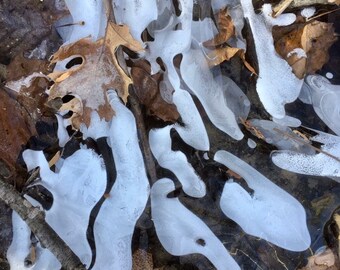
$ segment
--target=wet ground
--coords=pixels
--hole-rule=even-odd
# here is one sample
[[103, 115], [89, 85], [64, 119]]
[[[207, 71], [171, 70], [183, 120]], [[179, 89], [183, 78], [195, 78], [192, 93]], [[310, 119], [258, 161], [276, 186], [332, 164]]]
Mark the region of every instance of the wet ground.
[[[215, 128], [206, 116], [202, 106], [196, 101], [205, 121], [211, 144], [210, 157], [218, 150], [227, 150], [241, 158], [301, 202], [306, 210], [308, 227], [312, 238], [311, 250], [303, 252], [291, 252], [277, 247], [263, 240], [245, 234], [237, 224], [225, 217], [219, 207], [219, 200], [224, 184], [229, 177], [227, 170], [211, 160], [206, 160], [201, 153], [188, 146], [181, 140], [176, 132], [172, 133], [173, 141], [173, 149], [185, 152], [189, 161], [207, 185], [207, 195], [202, 199], [197, 199], [186, 196], [181, 189], [180, 184], [176, 181], [177, 191], [171, 196], [178, 196], [181, 202], [205, 222], [222, 242], [234, 257], [242, 269], [299, 269], [305, 265], [309, 256], [321, 246], [328, 245], [335, 251], [338, 247], [337, 236], [330, 220], [334, 211], [339, 211], [340, 203], [340, 184], [327, 178], [304, 176], [284, 171], [275, 166], [270, 159], [270, 151], [275, 148], [256, 138], [244, 129], [246, 137], [241, 141], [237, 142]], [[23, 72], [16, 69], [8, 69], [18, 55], [25, 56], [21, 59], [23, 68], [29, 62], [25, 57], [43, 41], [47, 41], [48, 47], [46, 56], [40, 60], [45, 61], [54, 50], [60, 46], [60, 40], [53, 29], [52, 23], [58, 15], [60, 11], [50, 7], [53, 1], [23, 1], [5, 0], [0, 2], [0, 28], [7, 31], [0, 34], [0, 70], [10, 70], [11, 72], [0, 71], [0, 80], [5, 81], [7, 77], [15, 78], [19, 74], [28, 75], [34, 67], [28, 65]], [[135, 252], [142, 250], [147, 252], [137, 256], [137, 260], [144, 261], [144, 267], [134, 269], [150, 269], [150, 264], [145, 264], [146, 258], [152, 257], [153, 268], [168, 270], [183, 269], [195, 269], [206, 270], [215, 268], [203, 256], [197, 255], [178, 257], [172, 256], [163, 249], [157, 238], [153, 224], [150, 218], [150, 205], [138, 222], [133, 239], [133, 248]], [[266, 119], [270, 118], [259, 102], [255, 89], [255, 81], [243, 67], [241, 61], [234, 59], [228, 63], [222, 65], [220, 72], [231, 77], [247, 95], [252, 104], [251, 112], [249, 118]], [[26, 146], [50, 151], [56, 143], [56, 125], [53, 119], [46, 116], [35, 123], [38, 131], [36, 135], [27, 142]], [[4, 258], [11, 239], [11, 212], [4, 204], [0, 202], [0, 269], [8, 269]], [[311, 106], [297, 101], [287, 107], [288, 113], [300, 119], [304, 125], [324, 131], [329, 132], [326, 126], [319, 120]], [[330, 50], [331, 55], [329, 63], [321, 70], [321, 75], [331, 71], [334, 76], [331, 83], [340, 84], [340, 40]], [[339, 13], [327, 16], [327, 21], [336, 23], [336, 32], [340, 34], [340, 17]], [[175, 177], [171, 172], [158, 168], [158, 177]], [[257, 146], [254, 150], [247, 146], [247, 138], [251, 138], [257, 142]], [[8, 179], [7, 170], [2, 169], [0, 177]], [[151, 119], [146, 123], [149, 128], [155, 124]], [[22, 172], [21, 177], [27, 179], [28, 175]], [[250, 56], [253, 49], [249, 48], [250, 60], [255, 57]]]

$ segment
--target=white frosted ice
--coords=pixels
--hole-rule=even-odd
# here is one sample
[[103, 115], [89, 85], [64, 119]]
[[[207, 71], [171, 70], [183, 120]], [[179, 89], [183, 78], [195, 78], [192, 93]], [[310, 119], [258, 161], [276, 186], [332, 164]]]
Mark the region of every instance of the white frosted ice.
[[247, 144], [250, 148], [254, 149], [257, 145], [255, 141], [249, 138], [248, 137]]
[[315, 7], [314, 7], [310, 6], [312, 7], [307, 7], [303, 9], [302, 8], [301, 14], [303, 17], [308, 18], [312, 17], [315, 13], [316, 11]]
[[[106, 26], [107, 22], [107, 17], [105, 12], [104, 1], [90, 0], [65, 0], [67, 7], [71, 13], [74, 25], [68, 27], [72, 28], [65, 37], [64, 43], [65, 42], [68, 44], [79, 40], [79, 39], [91, 36], [94, 41], [104, 36]], [[81, 24], [82, 21], [85, 24]]]
[[340, 135], [340, 85], [332, 85], [328, 79], [320, 75], [310, 75], [306, 77], [306, 82], [309, 87], [311, 99], [312, 99], [313, 108], [322, 121], [324, 121], [327, 126], [338, 135]]
[[51, 209], [46, 212], [46, 221], [58, 234], [78, 256], [84, 264], [89, 265], [92, 255], [86, 236], [90, 213], [92, 209], [99, 200], [103, 194], [106, 186], [106, 172], [102, 160], [94, 151], [86, 149], [80, 149], [71, 156], [65, 159], [59, 172], [55, 173], [50, 170], [48, 163], [42, 151], [27, 150], [22, 154], [29, 171], [36, 167], [40, 167], [41, 184], [53, 194], [53, 203]]
[[227, 100], [228, 98], [225, 89], [214, 79], [202, 50], [193, 50], [183, 53], [183, 57], [180, 68], [182, 77], [185, 82], [193, 93], [198, 97], [211, 121], [216, 127], [223, 131], [236, 140], [240, 140], [243, 138], [243, 134], [240, 129], [235, 118], [235, 116], [228, 106]]
[[130, 32], [133, 37], [137, 40], [141, 41], [141, 35], [144, 30], [150, 23], [152, 21], [157, 19], [157, 9], [156, 0], [150, 0], [146, 1], [140, 0], [112, 0], [113, 5], [114, 13], [117, 24], [125, 24], [129, 26]]
[[333, 73], [329, 72], [328, 71], [325, 75], [327, 79], [333, 79], [334, 76]]
[[267, 4], [263, 5], [262, 14], [256, 15], [251, 0], [241, 0], [241, 2], [245, 17], [247, 18], [252, 30], [259, 67], [259, 75], [256, 88], [261, 101], [268, 112], [274, 117], [279, 119], [285, 117], [285, 112], [284, 105], [294, 101], [299, 95], [303, 80], [298, 79], [292, 72], [292, 69], [287, 62], [276, 53], [273, 43], [273, 39], [271, 31], [273, 25], [288, 25], [294, 22], [295, 18], [295, 14], [283, 14], [276, 18], [275, 19], [271, 17], [271, 6]]
[[189, 145], [198, 150], [204, 151], [208, 151], [210, 147], [209, 139], [203, 122], [201, 117], [197, 109], [191, 96], [188, 92], [181, 89], [182, 88], [177, 88], [173, 95], [173, 101], [176, 106], [179, 113], [180, 113], [181, 119], [184, 124], [184, 126], [177, 123], [174, 126], [174, 127], [184, 141]]
[[152, 219], [154, 223], [157, 235], [164, 248], [171, 254], [176, 256], [180, 256], [197, 253], [204, 255], [218, 270], [235, 270], [240, 268], [217, 237], [213, 233], [204, 222], [189, 210], [183, 206], [177, 198], [167, 198], [167, 194], [175, 190], [175, 186], [172, 180], [164, 178], [157, 181], [153, 186], [151, 190], [151, 201]]
[[64, 147], [69, 140], [70, 138], [66, 129], [66, 128], [69, 124], [69, 121], [64, 119], [63, 118], [61, 115], [56, 114], [57, 122], [58, 123], [57, 136], [59, 140], [59, 145], [60, 147]]
[[302, 205], [293, 197], [285, 191], [274, 184], [268, 179], [246, 163], [230, 153], [226, 151], [217, 151], [214, 157], [214, 160], [226, 166], [231, 170], [243, 177], [249, 187], [255, 192], [251, 195], [236, 182], [226, 182], [223, 191], [220, 202], [221, 208], [225, 215], [238, 223], [245, 232], [251, 235], [262, 238], [276, 245], [289, 250], [296, 251], [301, 251], [305, 250], [310, 246], [311, 240], [306, 223], [306, 214]]
[[181, 183], [183, 188], [183, 191], [190, 196], [198, 198], [205, 196], [206, 192], [205, 184], [197, 174], [191, 165], [187, 160], [186, 156], [182, 152], [178, 151], [171, 151], [171, 142], [170, 131], [173, 126], [168, 126], [161, 129], [152, 129], [149, 133], [149, 141], [151, 150], [157, 161], [159, 165], [173, 172]]
[[326, 152], [331, 155], [335, 157], [334, 158], [323, 153], [319, 153], [312, 155], [307, 155], [302, 153], [291, 151], [273, 151], [271, 155], [273, 163], [277, 166], [281, 168], [292, 172], [309, 175], [322, 176], [326, 176], [331, 178], [339, 182], [340, 172], [340, 137], [333, 135], [314, 130], [320, 134], [311, 138], [311, 140], [324, 144], [321, 147], [322, 151]]
[[117, 173], [117, 177], [108, 197], [103, 204], [98, 214], [94, 228], [97, 255], [93, 269], [132, 269], [131, 242], [136, 222], [142, 213], [144, 209], [149, 196], [149, 183], [146, 175], [143, 158], [138, 142], [136, 124], [133, 114], [121, 103], [115, 91], [110, 90], [108, 96], [111, 105], [116, 114], [112, 119], [110, 126], [109, 139], [113, 154]]

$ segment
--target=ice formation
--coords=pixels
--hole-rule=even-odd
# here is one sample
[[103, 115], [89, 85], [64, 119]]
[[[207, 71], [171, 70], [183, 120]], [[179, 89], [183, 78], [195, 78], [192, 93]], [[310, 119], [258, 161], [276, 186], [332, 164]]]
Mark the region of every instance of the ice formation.
[[31, 266], [25, 264], [25, 259], [30, 258], [31, 236], [31, 232], [26, 222], [22, 220], [16, 212], [13, 212], [12, 218], [13, 230], [13, 237], [11, 245], [7, 252], [7, 258], [10, 265], [10, 269], [15, 270], [39, 270], [43, 269], [56, 270], [61, 268], [61, 264], [49, 250], [41, 247], [39, 242], [35, 247], [36, 256], [36, 260], [35, 264]]
[[291, 102], [295, 101], [299, 95], [303, 80], [298, 79], [292, 72], [292, 69], [287, 62], [276, 53], [273, 43], [273, 39], [271, 31], [273, 25], [278, 25], [283, 26], [288, 25], [294, 22], [295, 18], [295, 14], [284, 14], [274, 19], [271, 15], [272, 14], [271, 5], [267, 4], [263, 5], [262, 14], [257, 15], [254, 10], [253, 5], [251, 0], [241, 0], [244, 15], [248, 20], [253, 34], [255, 47], [259, 65], [259, 75], [256, 88], [261, 101], [268, 112], [274, 117], [279, 119], [285, 117], [285, 112], [284, 105]]
[[109, 134], [109, 140], [113, 154], [117, 173], [117, 177], [108, 197], [103, 204], [100, 210], [94, 225], [94, 230], [96, 245], [96, 260], [93, 269], [131, 269], [132, 265], [131, 242], [136, 222], [144, 210], [147, 201], [149, 196], [149, 184], [144, 165], [143, 157], [138, 144], [137, 131], [134, 116], [121, 102], [115, 91], [110, 90], [108, 97], [110, 103], [117, 115], [111, 119]]
[[244, 178], [248, 185], [253, 190], [253, 194], [250, 194], [237, 183], [230, 181], [225, 184], [221, 198], [220, 203], [221, 208], [225, 215], [239, 224], [246, 233], [259, 237], [283, 248], [294, 251], [301, 251], [305, 250], [310, 246], [311, 240], [306, 223], [306, 214], [302, 205], [293, 197], [285, 191], [274, 184], [268, 179], [246, 163], [230, 153], [222, 150], [215, 153], [214, 160], [224, 165]]
[[141, 35], [144, 30], [152, 21], [157, 19], [158, 14], [157, 9], [156, 0], [141, 1], [131, 0], [115, 0], [113, 5], [114, 9], [114, 16], [115, 14], [116, 23], [129, 25], [130, 32], [133, 37], [137, 40], [142, 41]]
[[178, 198], [167, 198], [167, 194], [175, 190], [175, 186], [172, 180], [164, 178], [157, 181], [153, 186], [151, 190], [151, 203], [152, 217], [155, 227], [157, 235], [164, 248], [172, 255], [179, 256], [197, 253], [201, 254], [208, 258], [213, 265], [219, 270], [235, 270], [240, 268], [219, 240], [203, 221], [181, 204]]
[[182, 77], [184, 81], [195, 95], [198, 97], [210, 119], [215, 126], [237, 140], [241, 140], [243, 138], [243, 134], [238, 126], [234, 113], [229, 109], [227, 101], [228, 97], [225, 90], [222, 86], [215, 81], [202, 51], [191, 49], [190, 51], [183, 53], [183, 57], [180, 68]]
[[171, 142], [170, 131], [173, 126], [168, 126], [161, 129], [155, 129], [150, 131], [149, 136], [150, 147], [153, 154], [158, 161], [159, 165], [173, 172], [181, 183], [183, 187], [183, 191], [190, 196], [198, 198], [205, 196], [206, 192], [205, 185], [187, 160], [186, 156], [182, 152], [178, 151], [171, 151]]
[[58, 174], [51, 171], [42, 151], [38, 151], [26, 150], [23, 155], [28, 171], [40, 166], [41, 184], [53, 194], [53, 204], [50, 210], [46, 211], [46, 221], [58, 234], [79, 257], [84, 264], [89, 265], [92, 256], [92, 252], [88, 243], [86, 235], [90, 213], [92, 209], [104, 193], [106, 185], [106, 172], [101, 159], [98, 155], [91, 150], [87, 149], [80, 149], [71, 156], [66, 158]]
[[320, 75], [310, 75], [306, 77], [306, 83], [309, 87], [309, 93], [312, 104], [315, 111], [322, 121], [324, 121], [326, 125], [338, 135], [340, 136], [340, 85], [332, 85], [327, 78]]
[[66, 43], [71, 43], [86, 37], [91, 36], [94, 41], [104, 36], [107, 21], [106, 16], [105, 10], [104, 1], [90, 0], [65, 0], [68, 8], [72, 16], [72, 22], [73, 24], [67, 32], [63, 34], [63, 38]]
[[274, 164], [283, 169], [297, 173], [309, 175], [322, 176], [330, 177], [340, 182], [340, 137], [314, 130], [319, 134], [311, 138], [311, 140], [317, 142], [322, 143], [321, 149], [324, 153], [318, 153], [313, 155], [309, 155], [302, 153], [291, 151], [274, 151], [271, 156]]
[[303, 139], [294, 133], [292, 131], [289, 127], [267, 120], [251, 119], [253, 120], [248, 120], [250, 124], [254, 127], [264, 136], [264, 140], [268, 143], [274, 145], [281, 150], [289, 150], [301, 152], [307, 154], [313, 154], [316, 152], [310, 147], [310, 143], [307, 141], [303, 143], [301, 141]]

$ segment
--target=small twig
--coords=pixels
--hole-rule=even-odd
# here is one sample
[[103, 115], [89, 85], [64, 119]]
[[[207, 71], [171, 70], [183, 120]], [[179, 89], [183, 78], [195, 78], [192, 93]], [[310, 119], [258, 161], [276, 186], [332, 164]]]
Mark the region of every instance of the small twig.
[[66, 27], [76, 25], [80, 25], [81, 26], [85, 25], [85, 22], [84, 21], [80, 21], [80, 22], [73, 23], [63, 24], [65, 25], [56, 26], [56, 28]]
[[128, 98], [130, 102], [131, 106], [131, 110], [134, 115], [136, 119], [136, 122], [140, 144], [141, 146], [144, 159], [147, 171], [151, 181], [151, 183], [154, 183], [157, 179], [156, 169], [152, 153], [151, 152], [147, 134], [146, 135], [146, 130], [142, 113], [140, 107], [140, 105], [135, 95], [134, 90], [135, 89], [132, 89]]
[[6, 183], [0, 179], [0, 200], [4, 201], [11, 209], [17, 212], [19, 216], [23, 219], [40, 242], [42, 246], [52, 252], [61, 264], [63, 268], [70, 270], [85, 270], [85, 267], [77, 256], [58, 235], [45, 220], [44, 213], [39, 208], [35, 208], [31, 203], [21, 196], [19, 192], [14, 189], [14, 187]]
[[322, 13], [306, 19], [306, 22], [308, 22], [315, 19], [323, 16], [334, 12], [340, 10], [340, 8], [336, 8], [336, 9]]
[[288, 7], [293, 1], [294, 0], [282, 0], [281, 2], [274, 7], [273, 6], [274, 15], [273, 17], [275, 18], [282, 14]]
[[305, 145], [307, 145], [313, 149], [318, 152], [326, 155], [339, 162], [340, 162], [340, 159], [337, 157], [316, 147], [310, 144], [309, 144], [302, 139], [300, 139], [289, 134], [280, 130], [277, 128], [273, 128], [273, 130], [284, 135]]

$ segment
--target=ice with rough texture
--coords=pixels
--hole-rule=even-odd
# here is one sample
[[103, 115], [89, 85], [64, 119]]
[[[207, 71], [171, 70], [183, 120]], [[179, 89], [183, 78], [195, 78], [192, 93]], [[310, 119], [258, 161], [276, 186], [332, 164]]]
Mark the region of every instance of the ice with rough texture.
[[238, 125], [234, 114], [228, 106], [227, 100], [228, 98], [225, 89], [214, 79], [207, 62], [202, 51], [193, 49], [184, 53], [180, 68], [182, 77], [185, 82], [193, 93], [198, 97], [211, 121], [215, 126], [237, 140], [241, 140], [244, 136]]
[[98, 214], [94, 228], [96, 247], [97, 254], [95, 264], [93, 269], [132, 269], [131, 241], [136, 222], [142, 213], [149, 197], [149, 183], [146, 175], [143, 158], [138, 142], [136, 125], [135, 120], [133, 115], [121, 102], [115, 91], [110, 90], [108, 97], [110, 103], [116, 114], [112, 119], [110, 124], [109, 139], [113, 154], [117, 173], [117, 177], [108, 197], [103, 204]]
[[186, 156], [182, 152], [178, 151], [171, 151], [171, 142], [170, 131], [173, 126], [168, 126], [161, 129], [154, 129], [149, 132], [149, 138], [150, 146], [151, 150], [157, 161], [159, 165], [173, 172], [181, 183], [183, 188], [183, 191], [190, 196], [198, 198], [205, 196], [206, 192], [205, 184], [197, 174], [191, 165], [187, 160]]
[[340, 182], [340, 137], [333, 135], [321, 132], [322, 131], [312, 130], [319, 133], [310, 140], [317, 142], [322, 143], [321, 150], [333, 156], [332, 157], [323, 153], [319, 153], [312, 155], [307, 155], [302, 153], [291, 151], [273, 151], [271, 155], [272, 160], [275, 165], [281, 168], [292, 172], [309, 175], [322, 176], [326, 176]]
[[114, 0], [113, 3], [114, 13], [117, 24], [125, 24], [129, 26], [130, 32], [133, 37], [137, 40], [141, 41], [141, 35], [144, 30], [150, 23], [152, 21], [157, 19], [157, 9], [156, 0], [150, 0], [146, 1], [140, 0]]
[[284, 105], [291, 102], [295, 101], [299, 95], [303, 80], [298, 79], [292, 72], [292, 69], [287, 62], [276, 53], [273, 43], [273, 39], [271, 31], [273, 25], [288, 25], [294, 22], [295, 18], [295, 14], [283, 14], [276, 18], [271, 17], [271, 5], [267, 4], [263, 5], [262, 14], [257, 15], [254, 10], [253, 5], [251, 0], [241, 0], [241, 2], [245, 17], [248, 19], [253, 34], [255, 47], [259, 65], [259, 76], [257, 82], [257, 91], [261, 101], [268, 112], [274, 117], [279, 119], [285, 117], [285, 112]]
[[[105, 9], [103, 1], [91, 0], [65, 0], [69, 11], [71, 13], [74, 25], [70, 26], [72, 28], [69, 32], [64, 41], [67, 43], [71, 43], [79, 40], [79, 39], [91, 36], [94, 41], [104, 36], [107, 20]], [[80, 22], [84, 22], [83, 24]]]
[[338, 135], [340, 135], [340, 85], [332, 85], [327, 78], [320, 75], [311, 75], [306, 77], [306, 82], [309, 87], [311, 97], [314, 110], [323, 122], [333, 131]]
[[316, 152], [309, 146], [310, 142], [301, 143], [302, 138], [292, 132], [290, 128], [268, 120], [250, 119], [249, 123], [259, 131], [264, 137], [266, 142], [270, 144], [275, 145], [278, 149], [283, 150], [291, 150], [305, 153], [306, 154], [313, 154]]
[[106, 172], [102, 160], [94, 151], [87, 149], [80, 149], [71, 156], [65, 159], [58, 173], [51, 171], [42, 151], [25, 150], [23, 154], [23, 158], [29, 170], [40, 167], [41, 184], [53, 194], [53, 204], [50, 210], [46, 211], [46, 221], [59, 235], [78, 256], [84, 264], [90, 264], [92, 253], [87, 241], [86, 234], [91, 210], [99, 200], [103, 194], [106, 186]]
[[254, 192], [250, 194], [237, 183], [230, 181], [225, 184], [221, 198], [220, 203], [221, 208], [225, 215], [238, 223], [245, 232], [251, 235], [262, 238], [276, 245], [289, 250], [296, 251], [301, 251], [305, 250], [310, 246], [311, 240], [306, 223], [306, 214], [304, 208], [298, 201], [285, 191], [274, 184], [268, 179], [246, 163], [230, 153], [226, 151], [217, 151], [214, 157], [214, 160], [224, 165], [245, 179], [248, 185]]
[[158, 238], [165, 249], [171, 254], [176, 256], [180, 256], [197, 253], [201, 254], [208, 258], [213, 265], [219, 270], [235, 270], [240, 268], [217, 237], [213, 233], [203, 221], [181, 204], [178, 198], [167, 198], [167, 194], [175, 190], [175, 186], [172, 180], [164, 178], [157, 181], [153, 186], [151, 190], [151, 203], [152, 217]]

